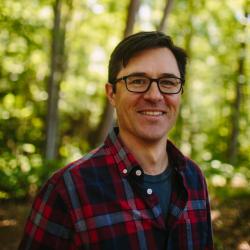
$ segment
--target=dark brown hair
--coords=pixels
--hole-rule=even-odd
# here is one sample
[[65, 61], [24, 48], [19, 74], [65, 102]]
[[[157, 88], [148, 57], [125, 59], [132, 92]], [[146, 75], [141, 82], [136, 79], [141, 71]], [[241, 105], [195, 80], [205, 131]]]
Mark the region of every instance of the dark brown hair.
[[175, 56], [180, 73], [182, 79], [185, 80], [185, 76], [187, 59], [187, 55], [184, 49], [179, 47], [175, 46], [170, 36], [168, 36], [161, 32], [155, 31], [148, 32], [140, 32], [127, 37], [118, 44], [113, 51], [110, 58], [108, 72], [108, 79], [109, 83], [114, 84], [117, 76], [120, 70], [127, 65], [130, 59], [137, 53], [144, 50], [154, 48], [160, 48], [165, 47], [169, 49]]

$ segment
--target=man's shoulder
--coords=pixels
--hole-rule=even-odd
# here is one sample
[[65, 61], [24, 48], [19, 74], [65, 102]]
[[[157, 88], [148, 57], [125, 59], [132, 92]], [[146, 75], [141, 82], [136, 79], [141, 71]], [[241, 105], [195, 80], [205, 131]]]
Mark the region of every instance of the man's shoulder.
[[205, 182], [205, 178], [203, 173], [199, 165], [191, 159], [186, 157], [186, 166], [183, 171], [183, 175], [185, 176], [186, 181], [191, 188], [195, 188], [196, 189], [206, 185]]
[[97, 148], [92, 150], [79, 159], [70, 163], [64, 167], [59, 169], [49, 178], [49, 182], [52, 184], [60, 184], [60, 182], [65, 182], [69, 177], [70, 176], [75, 178], [75, 177], [84, 175], [84, 172], [96, 171], [95, 168], [103, 168], [107, 167], [106, 161], [107, 163], [107, 158], [109, 158], [111, 154], [107, 147], [104, 145], [102, 145]]
[[65, 204], [70, 207], [72, 202], [79, 202], [79, 196], [80, 194], [87, 197], [93, 187], [93, 183], [103, 184], [108, 178], [111, 179], [110, 174], [110, 166], [112, 166], [113, 162], [111, 154], [106, 146], [102, 145], [86, 154], [81, 158], [56, 171], [52, 175], [44, 184], [40, 189], [38, 193], [36, 201], [38, 205], [41, 200], [45, 200], [50, 203], [62, 201]]
[[195, 174], [203, 175], [202, 171], [199, 165], [193, 160], [187, 157], [185, 157], [186, 159], [186, 171], [192, 173], [192, 174], [197, 173]]

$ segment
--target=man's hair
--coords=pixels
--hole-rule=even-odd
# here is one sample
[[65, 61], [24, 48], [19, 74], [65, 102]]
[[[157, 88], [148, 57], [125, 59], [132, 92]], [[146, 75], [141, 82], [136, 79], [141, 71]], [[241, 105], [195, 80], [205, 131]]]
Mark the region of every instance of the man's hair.
[[108, 79], [109, 83], [114, 84], [118, 74], [122, 68], [126, 66], [131, 58], [141, 51], [154, 48], [168, 48], [175, 56], [180, 73], [182, 79], [185, 80], [185, 75], [187, 59], [187, 55], [184, 49], [179, 47], [175, 46], [170, 36], [168, 36], [161, 32], [155, 31], [150, 31], [148, 32], [140, 32], [127, 37], [119, 43], [113, 51], [110, 57], [108, 72]]

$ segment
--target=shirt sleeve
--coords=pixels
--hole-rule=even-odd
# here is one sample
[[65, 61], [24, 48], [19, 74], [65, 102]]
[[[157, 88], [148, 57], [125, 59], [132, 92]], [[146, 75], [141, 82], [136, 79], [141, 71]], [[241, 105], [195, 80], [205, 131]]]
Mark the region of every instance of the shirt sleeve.
[[63, 192], [58, 192], [59, 189], [52, 182], [48, 181], [46, 185], [42, 188], [40, 192], [35, 199], [29, 216], [25, 227], [23, 236], [20, 244], [18, 250], [26, 250], [33, 249], [31, 250], [43, 249], [50, 250], [61, 249], [59, 250], [68, 249], [76, 249], [73, 239], [74, 235], [73, 231], [74, 231], [69, 209], [63, 196]]
[[207, 216], [207, 222], [208, 226], [207, 235], [207, 244], [205, 250], [212, 250], [214, 249], [213, 240], [213, 232], [212, 227], [211, 214], [211, 210], [209, 198], [208, 191], [206, 183], [206, 182], [205, 180], [206, 197]]

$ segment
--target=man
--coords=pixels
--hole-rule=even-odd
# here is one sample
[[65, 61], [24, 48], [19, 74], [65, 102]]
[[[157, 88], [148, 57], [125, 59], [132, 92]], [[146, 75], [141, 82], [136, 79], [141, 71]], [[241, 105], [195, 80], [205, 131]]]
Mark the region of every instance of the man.
[[200, 170], [196, 164], [182, 154], [167, 138], [168, 133], [174, 125], [179, 111], [185, 76], [186, 54], [183, 49], [176, 47], [172, 42], [171, 38], [159, 32], [140, 32], [124, 39], [115, 49], [111, 56], [109, 66], [109, 81], [106, 85], [106, 94], [117, 114], [117, 127], [112, 130], [105, 141], [101, 146], [79, 160], [60, 170], [51, 177], [42, 189], [35, 200], [31, 214], [27, 222], [24, 235], [19, 249], [90, 249], [149, 250], [178, 249], [183, 250], [200, 249], [213, 249], [209, 201], [205, 180]]

